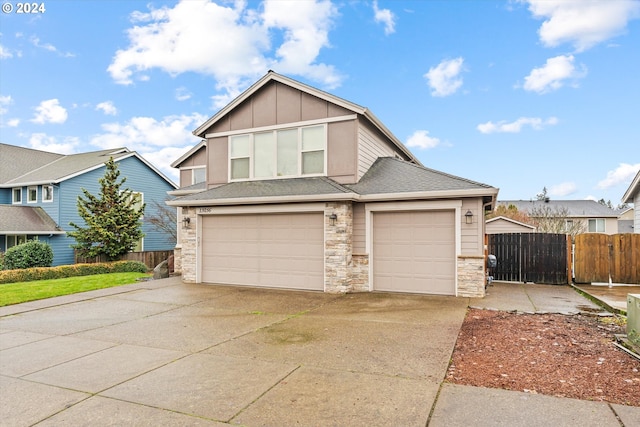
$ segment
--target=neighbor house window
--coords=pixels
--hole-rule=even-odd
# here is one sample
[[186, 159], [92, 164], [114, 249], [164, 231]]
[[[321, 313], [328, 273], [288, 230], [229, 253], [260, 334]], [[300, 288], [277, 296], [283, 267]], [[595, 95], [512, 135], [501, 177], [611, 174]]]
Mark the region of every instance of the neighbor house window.
[[12, 191], [12, 203], [15, 204], [21, 204], [22, 202], [22, 188], [13, 188]]
[[192, 184], [196, 184], [207, 181], [206, 180], [206, 169], [207, 168], [204, 167], [200, 168], [196, 168], [192, 169]]
[[321, 175], [325, 173], [326, 132], [325, 124], [305, 127], [279, 130], [232, 136], [230, 138], [230, 180], [255, 179], [269, 179], [281, 177], [293, 177], [307, 175]]
[[38, 193], [37, 188], [36, 186], [29, 186], [27, 190], [27, 195], [28, 197], [27, 202], [30, 203], [36, 203], [37, 201], [37, 197]]
[[589, 232], [598, 233], [604, 233], [605, 231], [605, 220], [603, 219], [589, 219], [588, 222], [588, 230]]
[[46, 185], [42, 186], [42, 198], [43, 202], [52, 202], [53, 200], [53, 186], [51, 185]]
[[571, 231], [573, 227], [573, 220], [569, 219], [568, 218], [565, 222], [565, 231]]
[[[143, 193], [139, 192], [131, 192], [132, 207], [136, 210], [140, 210], [143, 206], [144, 201], [144, 197]], [[143, 237], [140, 237], [135, 243], [132, 249], [133, 252], [143, 252]], [[141, 220], [143, 217], [141, 215]]]
[[29, 240], [38, 240], [37, 236], [33, 236], [29, 239], [27, 235], [7, 235], [6, 238], [6, 249], [8, 249], [14, 246], [25, 243]]

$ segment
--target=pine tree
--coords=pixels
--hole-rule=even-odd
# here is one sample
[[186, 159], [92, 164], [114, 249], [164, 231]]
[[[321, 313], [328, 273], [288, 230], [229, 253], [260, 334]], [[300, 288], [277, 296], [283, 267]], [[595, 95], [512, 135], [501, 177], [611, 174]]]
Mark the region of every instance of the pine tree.
[[77, 204], [79, 216], [84, 220], [86, 227], [81, 226], [72, 222], [70, 224], [77, 231], [67, 232], [68, 235], [76, 240], [76, 244], [71, 246], [77, 250], [79, 255], [85, 257], [93, 257], [103, 254], [110, 260], [116, 260], [133, 249], [140, 238], [144, 236], [141, 229], [141, 219], [145, 207], [130, 189], [121, 189], [127, 178], [119, 180], [120, 172], [116, 163], [110, 158], [106, 165], [105, 175], [99, 181], [101, 187], [99, 197], [92, 195], [83, 187], [82, 191], [84, 196], [78, 196]]

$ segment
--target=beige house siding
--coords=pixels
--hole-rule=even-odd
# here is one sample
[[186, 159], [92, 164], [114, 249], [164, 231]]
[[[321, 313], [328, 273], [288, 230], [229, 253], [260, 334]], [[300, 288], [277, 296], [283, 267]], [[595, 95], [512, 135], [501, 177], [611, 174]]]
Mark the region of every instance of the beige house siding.
[[207, 180], [208, 188], [212, 188], [228, 182], [228, 137], [216, 137], [208, 139], [208, 163], [209, 167], [207, 173], [208, 177]]
[[365, 203], [353, 203], [353, 253], [363, 255], [361, 254], [366, 254], [366, 239], [365, 216]]
[[327, 140], [327, 176], [342, 184], [351, 184], [356, 183], [357, 149], [356, 127], [358, 123], [354, 120], [328, 123]]
[[640, 192], [639, 192], [635, 195], [634, 200], [634, 233], [640, 233]]
[[392, 145], [384, 140], [380, 134], [363, 120], [359, 120], [358, 133], [358, 161], [357, 180], [359, 180], [368, 170], [378, 157], [393, 157], [396, 151]]
[[514, 233], [531, 233], [536, 232], [534, 228], [527, 227], [501, 218], [500, 218], [486, 224], [486, 234]]
[[[461, 243], [460, 254], [465, 255], [482, 255], [484, 244], [484, 214], [482, 206], [482, 199], [463, 199], [462, 204], [460, 221], [461, 237]], [[473, 212], [472, 224], [466, 224], [466, 220], [465, 215], [467, 211]]]

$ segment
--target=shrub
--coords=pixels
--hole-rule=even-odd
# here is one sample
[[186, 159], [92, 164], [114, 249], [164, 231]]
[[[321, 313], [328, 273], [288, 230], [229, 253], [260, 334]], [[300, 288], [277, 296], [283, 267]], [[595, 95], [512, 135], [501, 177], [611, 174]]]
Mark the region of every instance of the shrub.
[[147, 273], [147, 268], [144, 263], [136, 261], [119, 261], [110, 263], [101, 263], [66, 265], [55, 267], [38, 267], [23, 269], [5, 270], [0, 272], [0, 284], [5, 283], [12, 283], [19, 282], [61, 278], [99, 274], [122, 272], [136, 272]]
[[5, 269], [23, 269], [35, 267], [50, 267], [53, 261], [53, 251], [48, 243], [33, 240], [10, 248], [6, 251], [4, 259]]

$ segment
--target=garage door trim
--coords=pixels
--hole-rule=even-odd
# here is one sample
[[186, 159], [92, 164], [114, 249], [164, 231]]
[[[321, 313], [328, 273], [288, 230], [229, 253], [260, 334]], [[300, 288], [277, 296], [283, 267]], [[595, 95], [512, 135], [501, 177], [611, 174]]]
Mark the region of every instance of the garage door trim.
[[251, 206], [223, 206], [201, 207], [197, 208], [196, 213], [196, 236], [197, 241], [196, 246], [196, 283], [202, 283], [202, 270], [203, 266], [202, 259], [202, 217], [216, 215], [231, 215], [236, 214], [240, 215], [253, 214], [263, 214], [276, 213], [280, 214], [313, 212], [320, 213], [324, 213], [325, 207], [325, 203], [302, 203], [293, 205], [284, 205], [280, 204]]
[[454, 278], [455, 294], [457, 297], [458, 291], [458, 280], [457, 269], [458, 257], [461, 253], [461, 230], [462, 208], [462, 200], [450, 200], [446, 201], [426, 201], [387, 203], [382, 202], [378, 203], [367, 203], [365, 206], [365, 215], [366, 249], [369, 256], [369, 291], [375, 290], [374, 281], [373, 228], [373, 213], [377, 212], [402, 211], [423, 211], [454, 210], [455, 250], [455, 269]]

